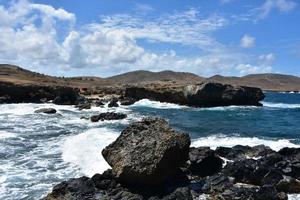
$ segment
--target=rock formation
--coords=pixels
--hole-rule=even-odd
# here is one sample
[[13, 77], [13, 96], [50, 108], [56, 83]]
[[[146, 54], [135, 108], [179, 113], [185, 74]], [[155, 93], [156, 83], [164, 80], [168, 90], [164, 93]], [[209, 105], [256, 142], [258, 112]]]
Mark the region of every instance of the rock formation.
[[36, 113], [54, 114], [57, 112], [54, 108], [42, 108], [37, 110], [33, 111]]
[[125, 114], [121, 113], [105, 112], [107, 113], [102, 113], [98, 115], [94, 115], [90, 118], [92, 122], [95, 122], [107, 120], [117, 120], [124, 119], [128, 116]]
[[[54, 186], [52, 192], [46, 196], [43, 200], [109, 200], [113, 199], [126, 200], [197, 200], [202, 199], [213, 200], [217, 199], [228, 200], [236, 199], [245, 200], [287, 200], [289, 193], [300, 193], [300, 148], [284, 148], [277, 152], [263, 145], [252, 147], [239, 145], [231, 148], [218, 147], [215, 151], [207, 147], [189, 148], [190, 140], [187, 134], [177, 132], [168, 126], [165, 120], [158, 118], [147, 118], [141, 121], [133, 123], [127, 127], [115, 141], [104, 149], [102, 153], [104, 157], [112, 167], [112, 170], [108, 170], [101, 174], [95, 174], [92, 178], [84, 177], [71, 179]], [[229, 159], [224, 163], [221, 156]]]
[[9, 83], [0, 82], [0, 103], [41, 103], [47, 101], [53, 100], [54, 103], [57, 104], [69, 105], [76, 104], [78, 96], [78, 92], [74, 89], [69, 87], [53, 86], [49, 86], [27, 85], [17, 85]]
[[257, 106], [261, 105], [259, 101], [263, 100], [265, 96], [264, 95], [261, 89], [257, 88], [250, 87], [238, 86], [224, 85], [219, 83], [202, 83], [204, 84], [192, 85], [168, 85], [152, 84], [140, 86], [134, 86], [126, 88], [125, 93], [125, 97], [132, 98], [137, 100], [144, 99], [148, 99], [156, 101], [166, 102], [184, 105], [199, 107], [229, 106], [232, 105], [252, 105]]
[[169, 127], [168, 123], [164, 120], [159, 118], [146, 118], [139, 122], [133, 123], [123, 131], [116, 141], [105, 148], [102, 152], [102, 154], [105, 159], [111, 166], [114, 172], [121, 182], [136, 184], [147, 184], [151, 185], [160, 184], [164, 182], [174, 175], [180, 167], [185, 163], [188, 158], [190, 139], [188, 135], [183, 133], [179, 133]]

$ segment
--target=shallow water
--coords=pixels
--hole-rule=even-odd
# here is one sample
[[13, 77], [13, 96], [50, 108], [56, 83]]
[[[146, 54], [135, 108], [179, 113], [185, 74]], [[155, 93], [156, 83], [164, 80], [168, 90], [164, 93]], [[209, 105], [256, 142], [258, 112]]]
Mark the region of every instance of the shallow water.
[[[276, 150], [286, 146], [293, 147], [300, 147], [300, 94], [267, 93], [267, 98], [263, 101], [264, 107], [248, 107], [238, 106], [207, 108], [191, 108], [179, 105], [142, 100], [129, 107], [109, 108], [94, 108], [90, 110], [80, 111], [71, 106], [60, 106], [49, 104], [6, 104], [0, 105], [0, 199], [38, 199], [50, 191], [53, 185], [72, 177], [78, 177], [84, 175], [91, 176], [108, 168], [108, 166], [101, 156], [101, 151], [104, 147], [115, 139], [123, 128], [130, 123], [138, 120], [145, 116], [160, 116], [168, 119], [171, 125], [180, 131], [187, 132], [192, 136], [192, 146], [209, 146], [213, 148], [220, 146], [232, 146], [239, 144], [254, 146], [260, 144], [265, 144]], [[129, 118], [118, 121], [92, 123], [79, 117], [100, 113], [105, 111], [114, 111], [126, 113]], [[55, 115], [35, 114], [33, 110], [45, 107], [53, 107], [59, 111]], [[299, 198], [295, 195], [294, 200]]]

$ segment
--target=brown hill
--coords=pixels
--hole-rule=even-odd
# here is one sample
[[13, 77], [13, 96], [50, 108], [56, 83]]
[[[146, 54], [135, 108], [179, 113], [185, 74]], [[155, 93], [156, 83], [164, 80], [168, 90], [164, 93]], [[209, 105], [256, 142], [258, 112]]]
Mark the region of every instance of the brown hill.
[[154, 72], [147, 71], [141, 70], [137, 70], [139, 71], [135, 71], [113, 76], [106, 79], [116, 83], [128, 84], [133, 83], [147, 82], [160, 81], [173, 81], [186, 83], [186, 82], [190, 83], [201, 82], [205, 80], [205, 78], [200, 77], [195, 74], [191, 73], [183, 72], [177, 72], [166, 70], [168, 71]]
[[300, 77], [289, 75], [275, 74], [270, 73], [266, 74], [254, 74], [248, 75], [241, 77], [226, 77], [218, 75], [206, 79], [210, 81], [224, 83], [234, 85], [241, 85], [245, 86], [258, 87], [268, 91], [300, 91]]
[[85, 88], [95, 88], [105, 86], [119, 86], [123, 84], [133, 84], [147, 82], [153, 82], [158, 81], [171, 83], [175, 81], [180, 84], [183, 83], [194, 83], [207, 81], [225, 83], [235, 85], [258, 87], [264, 90], [273, 91], [300, 91], [300, 77], [288, 75], [274, 74], [254, 74], [241, 77], [226, 77], [218, 75], [208, 78], [204, 78], [191, 73], [167, 71], [156, 72], [144, 71], [135, 71], [122, 74], [106, 78], [92, 77], [55, 77], [42, 74], [23, 69], [17, 66], [4, 64], [0, 64], [0, 82], [9, 82], [17, 84], [42, 85], [55, 85]]

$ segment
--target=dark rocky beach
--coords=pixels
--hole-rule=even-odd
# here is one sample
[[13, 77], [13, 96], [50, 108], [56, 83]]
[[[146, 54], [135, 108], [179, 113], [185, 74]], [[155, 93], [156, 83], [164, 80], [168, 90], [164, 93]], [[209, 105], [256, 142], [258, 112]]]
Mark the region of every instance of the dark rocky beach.
[[178, 132], [171, 128], [165, 120], [160, 118], [146, 118], [141, 121], [129, 125], [120, 135], [117, 140], [105, 148], [102, 152], [103, 156], [113, 169], [109, 169], [102, 174], [96, 174], [90, 178], [86, 177], [74, 178], [63, 182], [55, 186], [52, 191], [44, 200], [78, 199], [100, 199], [141, 200], [146, 199], [157, 200], [161, 199], [165, 200], [212, 199], [219, 199], [230, 200], [234, 199], [273, 200], [286, 200], [289, 193], [300, 193], [300, 148], [284, 148], [276, 152], [263, 145], [251, 147], [239, 145], [231, 148], [220, 147], [213, 151], [208, 147], [190, 148], [190, 139], [188, 134]]

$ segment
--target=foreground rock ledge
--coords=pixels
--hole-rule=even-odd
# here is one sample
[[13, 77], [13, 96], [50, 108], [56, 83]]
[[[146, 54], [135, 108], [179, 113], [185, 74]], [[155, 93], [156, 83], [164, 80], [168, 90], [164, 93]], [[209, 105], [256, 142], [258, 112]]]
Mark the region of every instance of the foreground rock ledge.
[[148, 84], [141, 86], [134, 86], [126, 88], [125, 93], [125, 97], [137, 100], [146, 99], [163, 102], [173, 103], [183, 105], [198, 107], [211, 107], [220, 106], [241, 105], [245, 105], [260, 106], [259, 101], [263, 100], [265, 96], [261, 89], [252, 87], [238, 86], [233, 86], [225, 84], [208, 82], [195, 85], [188, 85], [164, 84], [154, 83]]
[[[69, 179], [53, 187], [52, 192], [43, 199], [48, 200], [200, 200], [204, 199], [209, 200], [287, 200], [287, 194], [300, 193], [300, 148], [284, 148], [277, 152], [263, 145], [252, 147], [238, 145], [229, 149], [222, 147], [212, 150], [207, 147], [189, 148], [190, 140], [187, 134], [178, 133], [169, 127], [165, 120], [157, 118], [147, 118], [139, 122], [133, 123], [127, 127], [116, 141], [103, 150], [103, 154], [114, 170], [106, 170], [103, 174], [95, 174], [92, 178], [85, 177]], [[228, 159], [225, 164], [221, 158]]]
[[145, 184], [154, 185], [163, 183], [174, 175], [181, 165], [182, 166], [187, 161], [188, 157], [190, 142], [190, 138], [188, 134], [183, 133], [179, 133], [172, 129], [164, 119], [158, 118], [146, 118], [139, 122], [133, 123], [126, 128], [117, 139], [117, 140], [108, 146], [102, 151], [102, 155], [112, 168], [114, 173], [115, 173], [121, 182], [136, 184]]

